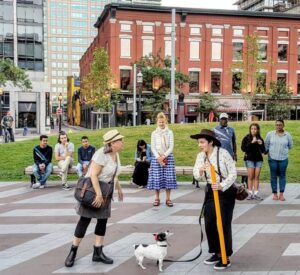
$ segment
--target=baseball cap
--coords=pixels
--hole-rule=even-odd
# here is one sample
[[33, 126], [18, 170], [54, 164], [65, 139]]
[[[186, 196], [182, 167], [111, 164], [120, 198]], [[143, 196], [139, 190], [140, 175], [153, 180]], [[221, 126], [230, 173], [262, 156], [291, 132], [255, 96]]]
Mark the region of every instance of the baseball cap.
[[229, 117], [227, 113], [221, 113], [219, 117], [219, 119], [225, 118], [228, 119]]

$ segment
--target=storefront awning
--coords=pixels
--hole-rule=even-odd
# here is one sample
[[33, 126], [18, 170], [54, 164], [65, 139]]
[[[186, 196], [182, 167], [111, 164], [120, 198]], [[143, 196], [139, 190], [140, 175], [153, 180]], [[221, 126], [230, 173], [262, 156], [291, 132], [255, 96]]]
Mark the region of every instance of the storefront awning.
[[235, 112], [242, 112], [250, 110], [249, 105], [250, 107], [250, 103], [246, 100], [242, 98], [220, 98], [219, 100], [218, 98], [219, 106], [217, 109], [218, 112], [228, 112], [226, 113]]

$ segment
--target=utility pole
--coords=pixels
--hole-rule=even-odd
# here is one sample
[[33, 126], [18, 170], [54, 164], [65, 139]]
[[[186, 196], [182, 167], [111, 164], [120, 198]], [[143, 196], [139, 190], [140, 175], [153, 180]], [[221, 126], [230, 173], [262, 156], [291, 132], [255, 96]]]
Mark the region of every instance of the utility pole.
[[171, 40], [171, 92], [170, 96], [171, 106], [171, 124], [174, 124], [175, 122], [175, 19], [176, 13], [175, 9], [172, 9], [172, 21]]

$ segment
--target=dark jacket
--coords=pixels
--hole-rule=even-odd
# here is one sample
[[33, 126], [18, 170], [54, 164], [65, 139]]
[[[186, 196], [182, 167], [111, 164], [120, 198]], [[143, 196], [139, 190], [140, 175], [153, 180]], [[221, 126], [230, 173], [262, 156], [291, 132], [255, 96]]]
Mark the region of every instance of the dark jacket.
[[260, 145], [257, 143], [251, 143], [252, 139], [252, 136], [248, 134], [243, 138], [241, 148], [242, 151], [245, 152], [244, 161], [248, 160], [253, 161], [263, 161], [263, 157], [262, 155], [265, 151], [264, 141], [261, 137], [260, 139], [262, 140], [262, 144]]
[[94, 147], [90, 145], [85, 149], [82, 145], [79, 149], [78, 147], [78, 162], [81, 164], [83, 164], [83, 161], [91, 161], [92, 158], [95, 152], [95, 147]]
[[38, 165], [43, 163], [47, 166], [48, 164], [52, 162], [52, 147], [47, 145], [45, 148], [42, 148], [38, 145], [34, 147], [33, 152], [33, 156], [35, 164]]

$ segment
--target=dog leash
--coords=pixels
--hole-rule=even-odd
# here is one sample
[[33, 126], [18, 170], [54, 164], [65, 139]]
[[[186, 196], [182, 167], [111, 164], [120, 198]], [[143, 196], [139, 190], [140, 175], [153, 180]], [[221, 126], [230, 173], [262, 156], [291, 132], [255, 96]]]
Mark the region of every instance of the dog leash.
[[202, 228], [201, 219], [203, 215], [206, 202], [207, 198], [207, 190], [205, 190], [205, 196], [201, 211], [199, 216], [200, 234], [201, 235], [200, 240], [200, 250], [199, 252], [194, 258], [186, 260], [177, 260], [165, 259], [162, 261], [167, 262], [191, 262], [197, 259], [201, 256], [202, 252], [202, 248], [203, 234]]

